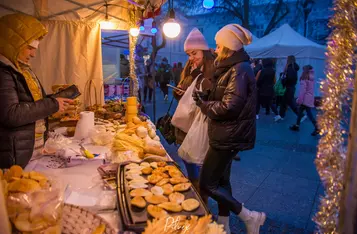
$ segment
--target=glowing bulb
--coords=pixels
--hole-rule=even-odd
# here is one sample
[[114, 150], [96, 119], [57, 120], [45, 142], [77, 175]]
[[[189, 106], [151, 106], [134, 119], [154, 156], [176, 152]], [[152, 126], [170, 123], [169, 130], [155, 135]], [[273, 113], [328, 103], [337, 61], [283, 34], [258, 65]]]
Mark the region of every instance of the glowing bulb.
[[111, 30], [116, 29], [116, 25], [112, 22], [105, 20], [107, 21], [101, 21], [100, 24], [101, 29], [107, 30]]
[[140, 31], [144, 31], [145, 29], [145, 27], [143, 26], [141, 26], [139, 27]]
[[138, 28], [130, 28], [129, 33], [130, 31], [131, 36], [136, 37], [139, 35], [140, 31]]
[[156, 34], [158, 30], [156, 29], [158, 28], [152, 28], [151, 31], [152, 34]]
[[207, 9], [210, 9], [214, 7], [214, 0], [203, 0], [203, 7]]
[[178, 36], [181, 30], [181, 26], [172, 18], [171, 18], [164, 24], [163, 28], [164, 34], [169, 38], [174, 38]]

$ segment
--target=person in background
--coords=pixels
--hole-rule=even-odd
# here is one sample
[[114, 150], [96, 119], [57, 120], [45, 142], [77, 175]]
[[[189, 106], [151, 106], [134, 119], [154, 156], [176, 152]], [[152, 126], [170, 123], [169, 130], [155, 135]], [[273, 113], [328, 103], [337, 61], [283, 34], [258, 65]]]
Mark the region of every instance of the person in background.
[[[214, 71], [214, 57], [209, 50], [208, 45], [202, 33], [195, 27], [189, 34], [186, 39], [184, 45], [184, 50], [190, 58], [186, 63], [181, 74], [181, 78], [177, 86], [178, 87], [183, 90], [187, 90], [194, 80], [197, 79], [196, 88], [199, 89], [202, 83], [203, 92], [208, 92], [211, 88], [211, 81]], [[183, 159], [188, 175], [188, 177], [196, 188], [199, 189], [198, 183], [199, 179], [199, 174], [201, 165], [196, 164], [188, 162]], [[184, 140], [187, 133], [177, 128], [175, 128], [176, 143], [180, 145], [182, 144]], [[173, 90], [173, 94], [176, 100], [180, 101], [180, 100], [184, 93], [177, 90]], [[198, 155], [197, 157], [203, 158], [206, 155]], [[197, 138], [197, 142], [192, 142], [192, 144], [195, 144], [201, 140]]]
[[262, 69], [263, 65], [262, 67], [262, 60], [260, 59], [255, 59], [254, 62], [254, 67], [253, 72], [254, 70], [254, 75], [257, 76], [258, 72]]
[[214, 76], [215, 84], [212, 90], [208, 96], [201, 92], [194, 90], [193, 97], [203, 113], [208, 117], [209, 121], [208, 127], [209, 141], [209, 149], [202, 166], [200, 178], [200, 190], [218, 202], [219, 216], [217, 222], [224, 225], [226, 233], [230, 234], [229, 221], [230, 210], [241, 219], [245, 223], [248, 234], [258, 234], [260, 226], [264, 224], [266, 217], [265, 213], [248, 210], [238, 201], [232, 196], [232, 190], [230, 182], [231, 167], [233, 158], [239, 151], [248, 150], [254, 148], [256, 135], [256, 83], [254, 73], [250, 65], [250, 58], [242, 46], [252, 43], [252, 35], [248, 30], [237, 24], [230, 24], [225, 26], [217, 32], [215, 38], [217, 46], [216, 51], [218, 55], [215, 61], [216, 71]]
[[24, 168], [28, 163], [32, 157], [39, 155], [43, 147], [46, 136], [48, 123], [47, 118], [51, 115], [59, 111], [65, 111], [67, 106], [74, 101], [72, 100], [47, 96], [39, 80], [33, 72], [29, 63], [31, 58], [35, 57], [40, 41], [47, 33], [46, 28], [35, 18], [28, 15], [16, 13], [4, 16], [0, 18], [0, 61], [0, 143], [0, 168], [9, 168], [13, 165], [18, 165]]
[[160, 76], [159, 69], [159, 65], [156, 61], [154, 65], [155, 73], [155, 83], [156, 87], [158, 87], [159, 89], [160, 85], [159, 87], [160, 83]]
[[288, 56], [286, 65], [284, 71], [283, 77], [281, 81], [286, 90], [283, 97], [279, 112], [279, 115], [275, 116], [274, 120], [276, 121], [283, 120], [285, 117], [288, 106], [290, 107], [293, 112], [298, 116], [298, 112], [296, 104], [294, 94], [295, 96], [295, 87], [297, 83], [298, 79], [298, 75], [297, 72], [298, 72], [300, 68], [298, 64], [296, 62], [295, 56], [290, 55], [292, 56]]
[[167, 58], [163, 58], [160, 66], [158, 71], [160, 78], [160, 87], [162, 92], [163, 92], [165, 102], [166, 101], [168, 101], [168, 88], [167, 86], [173, 78], [172, 69], [168, 62]]
[[176, 87], [179, 84], [182, 71], [183, 71], [182, 63], [180, 62], [179, 61], [177, 65], [175, 68], [176, 63], [174, 66], [173, 71], [174, 77], [174, 81]]
[[278, 110], [277, 112], [276, 106], [272, 105], [272, 100], [274, 96], [274, 86], [276, 81], [275, 76], [276, 72], [274, 68], [274, 64], [272, 59], [267, 58], [262, 61], [263, 65], [262, 70], [260, 70], [257, 74], [256, 78], [257, 82], [257, 86], [258, 98], [256, 110], [256, 119], [259, 119], [259, 115], [260, 107], [261, 106], [266, 109], [266, 115], [270, 115], [270, 108], [276, 114], [274, 115], [278, 115]]
[[[152, 70], [151, 61], [149, 58], [146, 62], [145, 69], [144, 85], [144, 102], [148, 101], [147, 100], [147, 96], [148, 96], [149, 102], [150, 104], [152, 100], [153, 90], [155, 86], [155, 82], [153, 78], [152, 79], [152, 75], [151, 68]], [[148, 92], [149, 90], [149, 94]]]
[[293, 131], [299, 131], [299, 128], [301, 120], [304, 114], [304, 111], [306, 111], [308, 117], [312, 123], [314, 127], [314, 131], [310, 134], [315, 137], [319, 133], [316, 120], [313, 116], [312, 111], [311, 109], [314, 108], [314, 71], [312, 65], [308, 65], [303, 67], [303, 72], [300, 79], [300, 84], [299, 95], [296, 103], [300, 105], [298, 113], [297, 123], [289, 128]]
[[120, 77], [123, 78], [129, 77], [130, 73], [130, 70], [129, 61], [126, 59], [124, 54], [120, 54]]

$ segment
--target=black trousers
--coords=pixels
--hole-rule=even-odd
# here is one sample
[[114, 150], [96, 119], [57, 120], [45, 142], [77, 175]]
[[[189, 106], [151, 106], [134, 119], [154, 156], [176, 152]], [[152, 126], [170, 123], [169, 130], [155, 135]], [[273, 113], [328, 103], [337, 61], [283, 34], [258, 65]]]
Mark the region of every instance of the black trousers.
[[304, 105], [300, 105], [299, 109], [298, 116], [297, 120], [296, 125], [300, 125], [300, 122], [302, 118], [304, 116], [304, 112], [305, 110], [308, 117], [314, 126], [316, 130], [317, 125], [316, 127], [316, 121], [312, 113], [311, 107], [306, 106]]
[[[144, 101], [148, 100], [147, 99], [147, 94], [148, 94], [148, 98], [151, 103], [153, 93], [153, 89], [146, 85], [144, 88]], [[149, 91], [149, 95], [148, 92], [148, 90]]]
[[277, 115], [278, 113], [276, 106], [272, 103], [273, 99], [273, 96], [268, 96], [258, 95], [256, 109], [256, 114], [258, 115], [260, 111], [260, 107], [261, 107], [265, 108], [266, 112], [266, 114], [270, 114], [270, 108], [273, 112], [273, 113]]
[[166, 95], [168, 95], [168, 88], [167, 84], [169, 83], [166, 82], [161, 82], [160, 84], [160, 88], [163, 93], [164, 97]]
[[226, 150], [220, 150], [210, 147], [208, 151], [202, 166], [199, 183], [201, 192], [217, 201], [219, 210], [219, 216], [229, 216], [230, 212], [231, 211], [238, 215], [242, 209], [242, 204], [235, 199], [232, 195], [232, 190], [230, 182], [230, 178], [232, 161], [233, 157], [238, 153], [238, 151]]
[[280, 108], [279, 115], [283, 118], [284, 118], [288, 107], [290, 107], [295, 114], [298, 115], [298, 111], [295, 100], [294, 96], [295, 92], [295, 87], [287, 87], [283, 98], [282, 101]]

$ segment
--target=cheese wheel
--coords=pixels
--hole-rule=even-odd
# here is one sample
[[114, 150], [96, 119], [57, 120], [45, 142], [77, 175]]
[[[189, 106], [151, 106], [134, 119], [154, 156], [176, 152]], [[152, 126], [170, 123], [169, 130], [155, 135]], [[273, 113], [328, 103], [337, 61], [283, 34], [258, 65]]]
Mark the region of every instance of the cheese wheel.
[[128, 97], [126, 102], [127, 104], [127, 106], [137, 106], [137, 97]]
[[138, 109], [137, 106], [127, 106], [126, 109], [126, 114], [137, 114], [138, 113]]

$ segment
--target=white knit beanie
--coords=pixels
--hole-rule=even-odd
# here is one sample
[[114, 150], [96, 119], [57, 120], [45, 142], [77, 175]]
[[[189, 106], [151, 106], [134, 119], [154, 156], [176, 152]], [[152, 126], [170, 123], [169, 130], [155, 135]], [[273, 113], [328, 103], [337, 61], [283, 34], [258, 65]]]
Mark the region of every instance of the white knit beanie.
[[184, 45], [184, 51], [186, 52], [189, 50], [209, 50], [208, 44], [207, 43], [202, 33], [196, 28], [194, 28], [189, 34], [186, 39]]
[[244, 45], [249, 45], [252, 41], [252, 35], [250, 31], [241, 26], [237, 24], [228, 24], [221, 29], [217, 32], [215, 37], [216, 43], [222, 46], [226, 47], [231, 50], [236, 51], [240, 50], [243, 46]]

